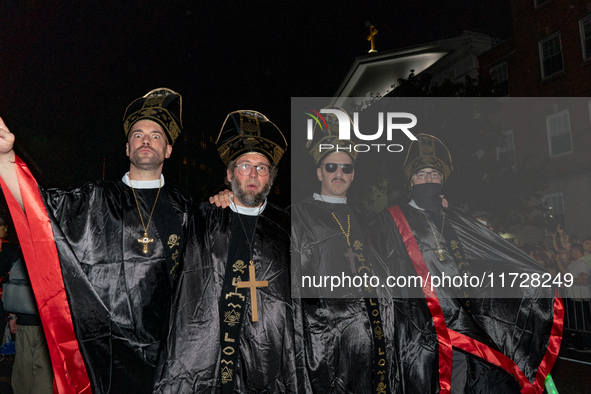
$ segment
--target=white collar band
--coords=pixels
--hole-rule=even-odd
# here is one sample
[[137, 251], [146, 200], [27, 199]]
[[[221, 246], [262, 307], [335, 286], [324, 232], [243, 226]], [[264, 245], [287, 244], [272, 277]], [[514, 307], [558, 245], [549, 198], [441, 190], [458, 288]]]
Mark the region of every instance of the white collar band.
[[230, 208], [233, 212], [244, 215], [251, 216], [257, 216], [264, 211], [265, 208], [267, 204], [267, 200], [266, 197], [263, 203], [260, 207], [245, 207], [236, 205], [233, 201], [233, 195], [231, 195], [230, 198]]
[[314, 193], [313, 198], [318, 201], [321, 201], [334, 204], [346, 204], [347, 202], [347, 198], [345, 197], [341, 198], [323, 195], [317, 194], [319, 193]]
[[160, 179], [147, 181], [129, 180], [129, 171], [123, 176], [122, 180], [126, 185], [138, 189], [156, 189], [164, 185], [165, 183], [163, 174], [160, 175]]
[[423, 210], [425, 209], [419, 207], [414, 201], [415, 200], [411, 200], [408, 204], [414, 208], [420, 210], [424, 211]]

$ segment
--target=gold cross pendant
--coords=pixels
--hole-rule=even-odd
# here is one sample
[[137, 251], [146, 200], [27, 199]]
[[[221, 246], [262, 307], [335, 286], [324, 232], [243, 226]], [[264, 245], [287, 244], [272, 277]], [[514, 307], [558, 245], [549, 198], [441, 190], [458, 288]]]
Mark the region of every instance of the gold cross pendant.
[[250, 292], [252, 309], [252, 321], [254, 322], [258, 321], [257, 296], [256, 291], [256, 287], [268, 287], [268, 281], [255, 281], [255, 268], [254, 263], [251, 259], [249, 267], [249, 281], [241, 281], [237, 283], [237, 288], [250, 288]]
[[438, 256], [439, 254], [439, 259], [440, 261], [444, 261], [444, 250], [440, 247], [437, 251]]
[[144, 232], [143, 238], [138, 239], [138, 242], [142, 244], [143, 244], [143, 253], [146, 254], [148, 253], [148, 243], [150, 243], [154, 241], [154, 240], [148, 237], [148, 233], [146, 232]]

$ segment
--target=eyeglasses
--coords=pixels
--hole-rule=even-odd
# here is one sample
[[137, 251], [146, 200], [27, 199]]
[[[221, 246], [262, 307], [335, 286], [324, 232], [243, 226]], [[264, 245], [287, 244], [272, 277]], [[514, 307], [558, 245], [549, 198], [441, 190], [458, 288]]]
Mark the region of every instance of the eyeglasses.
[[254, 166], [250, 164], [242, 163], [244, 164], [239, 164], [234, 166], [238, 168], [239, 173], [244, 176], [249, 175], [252, 173], [252, 169], [254, 168], [256, 169], [256, 173], [260, 176], [265, 176], [269, 174], [269, 166], [265, 165], [262, 165]]
[[338, 166], [340, 166], [343, 173], [346, 174], [350, 174], [352, 173], [354, 169], [354, 165], [352, 164], [332, 163], [324, 163], [325, 170], [329, 173], [333, 173], [337, 171]]
[[438, 171], [429, 171], [431, 172], [424, 171], [420, 171], [415, 174], [418, 179], [423, 180], [427, 178], [427, 175], [430, 175], [431, 179], [439, 179], [442, 177], [442, 173]]

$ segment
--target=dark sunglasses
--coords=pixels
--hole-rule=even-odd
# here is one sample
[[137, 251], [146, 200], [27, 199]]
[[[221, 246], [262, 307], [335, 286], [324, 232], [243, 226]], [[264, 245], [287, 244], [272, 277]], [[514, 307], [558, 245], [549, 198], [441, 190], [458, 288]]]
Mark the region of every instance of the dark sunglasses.
[[338, 166], [340, 166], [343, 173], [346, 174], [350, 174], [353, 172], [354, 166], [353, 164], [332, 163], [324, 163], [325, 170], [329, 173], [333, 173], [337, 171]]

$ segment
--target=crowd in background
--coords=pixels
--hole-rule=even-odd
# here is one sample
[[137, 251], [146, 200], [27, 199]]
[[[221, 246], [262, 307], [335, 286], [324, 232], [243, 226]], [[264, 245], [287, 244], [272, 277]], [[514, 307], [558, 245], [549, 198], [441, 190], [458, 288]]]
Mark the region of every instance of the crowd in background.
[[561, 295], [565, 301], [564, 335], [563, 346], [580, 351], [591, 352], [591, 235], [581, 240], [576, 234], [568, 234], [560, 224], [552, 235], [552, 245], [548, 245], [543, 241], [518, 244], [519, 248], [548, 270], [553, 278], [559, 278], [553, 283], [559, 285]]

